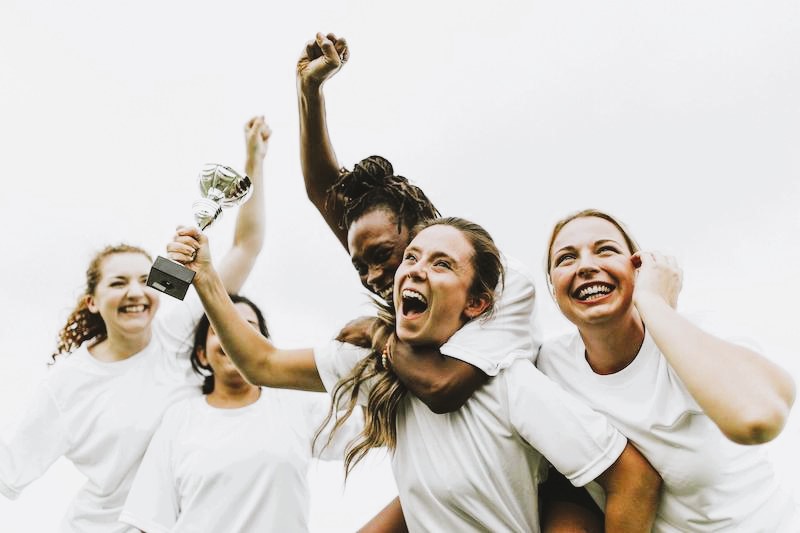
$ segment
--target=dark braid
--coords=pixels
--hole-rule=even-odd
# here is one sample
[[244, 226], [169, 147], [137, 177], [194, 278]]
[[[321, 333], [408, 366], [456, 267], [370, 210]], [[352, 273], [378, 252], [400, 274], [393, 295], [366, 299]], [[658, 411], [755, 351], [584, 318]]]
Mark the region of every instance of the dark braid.
[[397, 216], [398, 232], [404, 225], [410, 228], [423, 221], [439, 217], [439, 212], [420, 188], [410, 183], [405, 177], [394, 175], [391, 163], [381, 156], [370, 156], [357, 163], [351, 171], [343, 171], [339, 178], [328, 191], [326, 207], [333, 202], [341, 202], [344, 215], [338, 225], [343, 228], [349, 228], [354, 221], [373, 209], [387, 208]]

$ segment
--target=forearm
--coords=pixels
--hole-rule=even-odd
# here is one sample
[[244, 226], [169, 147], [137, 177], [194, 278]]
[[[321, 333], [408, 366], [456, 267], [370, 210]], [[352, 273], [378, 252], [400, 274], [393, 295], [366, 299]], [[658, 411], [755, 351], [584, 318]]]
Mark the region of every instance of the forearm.
[[727, 437], [741, 444], [755, 444], [769, 441], [779, 434], [786, 421], [795, 396], [795, 385], [788, 373], [759, 354], [747, 348], [725, 341], [705, 332], [678, 314], [662, 298], [639, 296], [636, 305], [648, 331], [671, 366], [681, 379], [694, 399]]
[[408, 531], [404, 518], [399, 497], [391, 502], [357, 532], [360, 533], [407, 533]]
[[661, 478], [649, 463], [633, 445], [628, 443], [620, 456], [610, 468], [596, 479], [606, 492], [605, 517], [605, 531], [610, 532], [650, 532], [653, 524], [660, 499]]
[[441, 354], [437, 347], [412, 347], [397, 340], [393, 347], [391, 361], [392, 369], [409, 391], [422, 401], [435, 413], [443, 413], [455, 411], [461, 407], [480, 385], [488, 378], [483, 372], [470, 364]]
[[232, 246], [220, 262], [219, 267], [219, 274], [228, 293], [236, 293], [240, 291], [253, 268], [264, 243], [266, 221], [264, 204], [265, 188], [263, 176], [263, 159], [258, 154], [248, 153], [245, 165], [245, 172], [252, 182], [252, 192], [250, 198], [239, 207], [237, 215]]
[[325, 198], [328, 190], [338, 177], [340, 168], [329, 135], [327, 125], [325, 99], [321, 85], [314, 82], [298, 82], [298, 99], [300, 123], [300, 144], [301, 166], [308, 196], [320, 210], [324, 209]]
[[256, 385], [315, 391], [325, 391], [313, 358], [313, 353], [309, 350], [282, 350], [277, 348], [246, 321], [237, 311], [220, 278], [211, 268], [195, 275], [194, 285], [199, 295], [211, 324], [218, 336], [225, 353], [236, 365], [247, 380]]

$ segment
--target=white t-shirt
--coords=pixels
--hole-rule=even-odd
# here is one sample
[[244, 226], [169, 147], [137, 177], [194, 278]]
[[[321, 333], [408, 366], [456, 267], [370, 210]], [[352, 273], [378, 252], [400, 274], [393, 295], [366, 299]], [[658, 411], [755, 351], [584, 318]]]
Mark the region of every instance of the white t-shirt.
[[[798, 533], [800, 526], [789, 494], [780, 488], [771, 465], [760, 446], [742, 446], [728, 440], [697, 404], [647, 333], [637, 356], [629, 366], [612, 375], [596, 375], [586, 361], [584, 344], [579, 334], [575, 333], [544, 342], [536, 364], [542, 371], [588, 405], [606, 416], [644, 455], [663, 478], [663, 489], [661, 502], [653, 531], [659, 533], [728, 531], [733, 532]], [[602, 490], [589, 486], [590, 494], [602, 502]]]
[[111, 533], [132, 531], [130, 527], [117, 521], [137, 468], [166, 408], [176, 401], [193, 394], [200, 395], [199, 378], [192, 373], [189, 361], [194, 329], [203, 312], [198, 296], [193, 294], [165, 316], [158, 315], [154, 322], [151, 342], [140, 352], [122, 361], [104, 362], [95, 359], [84, 345], [69, 356], [59, 357], [35, 393], [33, 401], [16, 430], [0, 441], [0, 492], [13, 500], [30, 483], [41, 476], [60, 457], [65, 455], [87, 479], [68, 509], [61, 526], [62, 532], [89, 533]]
[[[313, 436], [327, 413], [330, 401], [326, 395], [264, 388], [257, 402], [241, 408], [223, 409], [210, 406], [205, 397], [188, 399], [168, 410], [148, 449], [131, 489], [120, 520], [150, 533], [206, 532], [247, 533], [258, 531], [293, 532], [308, 531], [309, 494], [306, 475], [313, 456], [318, 457], [328, 434], [321, 436], [313, 454], [311, 447]], [[354, 416], [337, 432], [333, 442], [321, 452], [324, 459], [342, 459], [345, 445], [363, 428], [359, 417]]]
[[454, 334], [440, 349], [441, 354], [467, 362], [483, 371], [486, 375], [493, 376], [519, 358], [533, 360], [541, 343], [535, 319], [535, 291], [533, 278], [522, 264], [510, 258], [504, 258], [505, 278], [503, 288], [498, 287], [494, 314], [487, 320], [476, 319], [466, 324]]
[[[529, 360], [517, 360], [475, 392], [459, 411], [438, 415], [409, 393], [399, 407], [397, 422], [397, 444], [392, 463], [407, 525], [412, 532], [425, 531], [483, 532], [488, 531], [539, 531], [538, 484], [547, 459], [577, 486], [584, 485], [606, 470], [620, 456], [627, 440], [602, 417], [566, 393], [537, 370]], [[334, 342], [315, 349], [316, 364], [326, 389], [330, 391], [370, 351], [351, 345]], [[362, 387], [359, 399], [363, 405], [371, 383]]]

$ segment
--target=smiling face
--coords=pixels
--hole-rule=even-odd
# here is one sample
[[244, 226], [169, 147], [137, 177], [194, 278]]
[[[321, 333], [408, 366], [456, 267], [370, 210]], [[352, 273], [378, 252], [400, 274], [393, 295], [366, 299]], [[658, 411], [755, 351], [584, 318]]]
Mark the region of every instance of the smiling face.
[[409, 229], [403, 225], [398, 233], [397, 217], [389, 209], [377, 208], [366, 213], [353, 222], [348, 231], [348, 247], [353, 265], [358, 272], [362, 285], [385, 300], [390, 302], [395, 273], [403, 258], [403, 253], [409, 241]]
[[148, 333], [153, 318], [158, 308], [159, 302], [158, 292], [145, 284], [151, 267], [151, 261], [145, 254], [133, 252], [111, 254], [104, 258], [100, 266], [100, 277], [93, 294], [86, 296], [87, 307], [93, 313], [99, 313], [105, 324], [109, 335], [133, 336]]
[[[212, 326], [209, 326], [204, 347], [197, 347], [197, 357], [202, 365], [210, 367], [214, 374], [215, 390], [219, 387], [238, 388], [249, 386], [254, 387], [247, 382], [230, 359], [225, 353]], [[258, 316], [251, 306], [243, 302], [234, 303], [237, 313], [257, 330], [259, 330]]]
[[490, 305], [486, 299], [473, 297], [469, 293], [475, 274], [475, 268], [473, 264], [474, 250], [469, 241], [461, 231], [451, 226], [439, 224], [427, 227], [416, 236], [406, 249], [402, 263], [397, 270], [394, 285], [394, 303], [397, 317], [396, 332], [400, 339], [414, 345], [441, 345], [468, 320], [481, 314]]
[[601, 324], [632, 312], [632, 298], [634, 286], [635, 270], [631, 258], [631, 252], [621, 231], [609, 221], [598, 217], [588, 216], [573, 219], [565, 225], [555, 237], [549, 253], [550, 276], [556, 301], [564, 316], [578, 326]]

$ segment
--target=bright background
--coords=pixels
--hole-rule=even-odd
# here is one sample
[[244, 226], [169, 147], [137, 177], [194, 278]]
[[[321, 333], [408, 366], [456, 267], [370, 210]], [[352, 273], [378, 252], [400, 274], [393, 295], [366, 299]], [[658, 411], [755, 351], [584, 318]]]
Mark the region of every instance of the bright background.
[[[0, 262], [0, 427], [13, 420], [44, 373], [57, 333], [81, 288], [84, 269], [93, 252], [109, 242], [129, 241], [160, 253], [176, 224], [189, 221], [197, 170], [211, 160], [243, 167], [243, 124], [253, 114], [265, 114], [274, 134], [267, 160], [269, 228], [266, 247], [245, 291], [265, 308], [275, 339], [283, 346], [306, 346], [329, 338], [345, 321], [370, 309], [346, 255], [305, 197], [299, 166], [294, 64], [304, 44], [319, 29], [348, 37], [351, 61], [326, 87], [331, 134], [341, 162], [348, 165], [374, 152], [389, 157], [398, 172], [421, 184], [443, 213], [470, 217], [486, 226], [507, 253], [524, 261], [538, 277], [540, 321], [547, 336], [567, 328], [547, 294], [541, 267], [547, 234], [555, 219], [589, 205], [607, 210], [625, 220], [644, 247], [676, 254], [686, 271], [680, 309], [711, 312], [718, 320], [748, 333], [800, 381], [796, 334], [800, 236], [800, 8], [795, 1], [549, 2], [370, 2], [142, 1], [138, 2], [5, 0], [0, 4], [0, 136], [3, 258]], [[395, 495], [386, 460], [376, 458], [356, 471], [344, 491], [340, 464], [321, 465], [312, 471], [312, 523], [316, 532], [352, 531]], [[16, 502], [0, 501], [0, 531], [53, 531], [82, 478], [67, 461], [60, 461]], [[800, 423], [797, 407], [785, 432], [768, 448], [781, 471], [797, 478]], [[216, 251], [228, 247], [234, 215], [229, 212], [209, 233]]]

